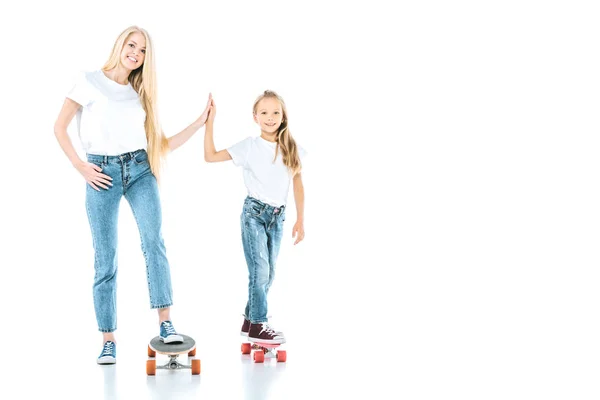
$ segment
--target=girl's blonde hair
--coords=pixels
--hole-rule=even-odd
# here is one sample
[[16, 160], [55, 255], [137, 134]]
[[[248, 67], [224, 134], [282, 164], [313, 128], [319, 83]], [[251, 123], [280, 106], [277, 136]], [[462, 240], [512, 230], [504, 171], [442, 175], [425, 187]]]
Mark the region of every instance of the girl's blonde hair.
[[147, 31], [137, 26], [130, 26], [119, 35], [115, 42], [110, 56], [108, 60], [102, 68], [105, 71], [109, 71], [115, 68], [119, 65], [122, 50], [130, 35], [137, 32], [144, 36], [146, 43], [146, 47], [145, 58], [142, 66], [132, 71], [129, 76], [128, 79], [134, 89], [139, 95], [140, 101], [146, 114], [145, 129], [148, 147], [147, 150], [150, 167], [157, 180], [159, 180], [162, 161], [168, 150], [168, 141], [161, 128], [159, 121], [157, 110], [157, 91], [154, 52], [152, 41]]
[[293, 176], [301, 170], [301, 163], [299, 158], [297, 145], [290, 132], [288, 122], [288, 115], [284, 99], [275, 92], [270, 90], [266, 90], [255, 100], [253, 108], [253, 114], [256, 115], [258, 103], [265, 98], [274, 98], [278, 100], [281, 105], [283, 115], [282, 122], [276, 134], [276, 138], [275, 139], [277, 144], [276, 148], [275, 157], [276, 160], [279, 150], [281, 150], [284, 165], [291, 171]]

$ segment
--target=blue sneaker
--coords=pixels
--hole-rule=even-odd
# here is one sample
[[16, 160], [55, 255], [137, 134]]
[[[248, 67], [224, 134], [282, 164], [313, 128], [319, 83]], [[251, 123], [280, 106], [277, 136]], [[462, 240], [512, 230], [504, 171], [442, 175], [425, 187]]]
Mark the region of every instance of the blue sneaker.
[[160, 340], [165, 343], [183, 343], [183, 337], [177, 334], [171, 322], [172, 321], [163, 321], [160, 326]]
[[108, 341], [104, 343], [103, 349], [100, 355], [97, 360], [97, 364], [116, 364], [116, 345], [113, 341]]

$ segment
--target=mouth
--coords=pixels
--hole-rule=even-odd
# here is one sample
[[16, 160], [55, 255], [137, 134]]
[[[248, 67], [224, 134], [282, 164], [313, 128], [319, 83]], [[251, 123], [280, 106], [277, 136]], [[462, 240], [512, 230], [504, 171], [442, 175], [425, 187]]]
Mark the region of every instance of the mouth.
[[272, 127], [276, 125], [275, 123], [265, 123], [266, 126]]
[[138, 59], [133, 58], [135, 57], [130, 56], [126, 57], [131, 61], [135, 63], [139, 62], [136, 60]]

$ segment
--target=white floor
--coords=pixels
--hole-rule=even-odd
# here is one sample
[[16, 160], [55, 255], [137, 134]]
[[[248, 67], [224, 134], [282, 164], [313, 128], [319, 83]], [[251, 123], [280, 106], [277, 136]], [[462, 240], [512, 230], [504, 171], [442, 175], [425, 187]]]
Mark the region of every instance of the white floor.
[[[116, 365], [99, 366], [95, 364], [95, 357], [101, 348], [75, 340], [72, 348], [59, 346], [43, 351], [55, 354], [50, 361], [38, 356], [30, 357], [18, 371], [12, 370], [14, 380], [9, 381], [13, 398], [150, 399], [217, 399], [279, 399], [307, 397], [312, 398], [338, 398], [342, 395], [348, 395], [366, 382], [355, 378], [363, 375], [359, 367], [345, 360], [337, 360], [335, 351], [329, 353], [326, 346], [322, 349], [312, 348], [299, 342], [282, 345], [288, 352], [288, 362], [279, 363], [272, 359], [259, 364], [253, 362], [250, 355], [242, 355], [240, 351], [241, 340], [233, 336], [225, 338], [221, 343], [199, 343], [196, 357], [201, 359], [202, 370], [200, 375], [194, 377], [189, 370], [158, 370], [155, 376], [146, 376], [145, 365], [147, 358], [145, 341], [137, 340], [131, 335], [118, 344], [118, 361]], [[163, 364], [168, 358], [159, 354], [156, 359], [158, 364]], [[185, 364], [188, 360], [188, 356], [182, 356], [180, 360]]]

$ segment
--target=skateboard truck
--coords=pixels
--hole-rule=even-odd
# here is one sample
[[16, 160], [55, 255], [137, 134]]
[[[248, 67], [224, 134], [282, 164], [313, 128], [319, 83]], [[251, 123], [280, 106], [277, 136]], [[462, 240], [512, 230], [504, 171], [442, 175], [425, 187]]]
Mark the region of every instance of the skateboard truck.
[[181, 364], [178, 360], [177, 361], [178, 355], [169, 355], [169, 360], [166, 364], [162, 365], [156, 366], [156, 369], [190, 369], [193, 367], [190, 365]]
[[[195, 341], [190, 337], [185, 335], [181, 335], [184, 340], [182, 343], [168, 344], [163, 343], [158, 336], [151, 340], [150, 344], [148, 346], [148, 357], [151, 358], [147, 360], [146, 367], [147, 375], [155, 375], [157, 369], [173, 370], [182, 369], [191, 369], [192, 375], [199, 375], [201, 368], [200, 359], [193, 358], [196, 354], [196, 350]], [[163, 365], [156, 365], [156, 353], [167, 355], [170, 359]], [[190, 361], [190, 365], [180, 363], [178, 359], [179, 355], [184, 355], [187, 354]]]
[[265, 359], [271, 359], [273, 358], [277, 360], [277, 362], [285, 362], [287, 358], [287, 354], [285, 350], [274, 350], [282, 344], [275, 344], [259, 343], [255, 342], [253, 343], [243, 343], [241, 347], [242, 354], [249, 354], [252, 352], [254, 363], [263, 363]]

